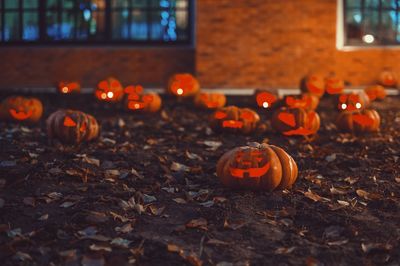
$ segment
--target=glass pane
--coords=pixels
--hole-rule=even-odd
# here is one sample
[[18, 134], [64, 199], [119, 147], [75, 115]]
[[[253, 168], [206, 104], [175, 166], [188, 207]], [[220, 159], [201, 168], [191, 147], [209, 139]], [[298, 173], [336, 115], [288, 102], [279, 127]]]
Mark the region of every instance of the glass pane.
[[38, 0], [24, 0], [23, 3], [23, 7], [24, 9], [31, 8], [37, 8], [38, 6]]
[[157, 40], [162, 41], [160, 40], [168, 41], [175, 40], [177, 39], [176, 26], [176, 20], [175, 15], [173, 12], [169, 12], [165, 10], [160, 11], [152, 12], [151, 17], [151, 39], [153, 40]]
[[60, 39], [60, 33], [61, 31], [60, 26], [58, 23], [58, 18], [57, 13], [53, 12], [47, 12], [46, 16], [47, 30], [47, 37], [52, 40], [56, 40]]
[[112, 7], [125, 8], [129, 7], [129, 0], [112, 0]]
[[73, 9], [75, 6], [75, 0], [63, 0], [63, 4], [62, 5], [64, 9]]
[[380, 32], [380, 37], [384, 43], [395, 43], [396, 41], [396, 20], [395, 16], [394, 19], [391, 14], [391, 13], [395, 11], [383, 11], [381, 15], [382, 20], [382, 24]]
[[147, 16], [145, 11], [138, 9], [132, 11], [131, 16], [132, 14], [131, 33], [131, 39], [144, 40], [148, 39], [148, 33]]
[[36, 12], [28, 12], [26, 10], [23, 14], [23, 40], [31, 41], [38, 40], [39, 38], [39, 34], [38, 17], [38, 13]]
[[49, 0], [45, 1], [47, 2], [47, 9], [56, 9], [58, 6], [58, 0]]
[[396, 2], [399, 0], [382, 0], [382, 4], [383, 8], [396, 8]]
[[92, 39], [98, 39], [96, 40], [103, 39], [104, 39], [105, 27], [105, 15], [103, 11], [98, 11], [100, 12], [93, 12], [92, 18], [90, 22], [90, 35]]
[[365, 7], [368, 8], [379, 8], [379, 4], [380, 0], [365, 0]]
[[151, 0], [131, 0], [131, 3], [132, 7], [141, 8], [145, 8], [146, 6], [147, 8], [148, 2], [149, 1]]
[[186, 40], [189, 38], [188, 33], [189, 19], [188, 12], [186, 11], [177, 11], [176, 13], [177, 31], [178, 39], [181, 40]]
[[66, 9], [68, 10], [63, 10], [62, 17], [61, 27], [60, 31], [61, 29], [60, 35], [61, 33], [61, 39], [67, 40], [70, 39], [74, 39], [75, 33], [75, 11], [71, 9]]
[[357, 8], [361, 9], [361, 0], [346, 0], [346, 3], [347, 7]]
[[128, 25], [128, 18], [129, 14], [127, 10], [123, 10], [125, 11], [113, 11], [112, 14], [112, 23], [113, 27], [112, 32], [112, 38], [115, 39], [127, 39], [129, 38]]
[[19, 1], [15, 0], [5, 0], [5, 9], [9, 9], [18, 8], [19, 6]]
[[5, 15], [4, 35], [4, 39], [5, 41], [14, 40], [18, 40], [20, 39], [20, 35], [19, 33], [20, 29], [19, 20], [19, 14], [16, 12], [6, 12]]

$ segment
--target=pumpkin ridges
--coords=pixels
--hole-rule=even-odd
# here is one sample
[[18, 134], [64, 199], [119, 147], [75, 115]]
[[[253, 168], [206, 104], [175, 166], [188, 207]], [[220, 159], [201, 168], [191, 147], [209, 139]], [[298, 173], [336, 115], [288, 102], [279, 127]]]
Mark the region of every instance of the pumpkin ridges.
[[281, 181], [277, 187], [279, 189], [291, 188], [297, 178], [298, 172], [297, 164], [295, 163], [293, 158], [287, 154], [284, 150], [279, 147], [272, 145], [270, 145], [270, 147], [277, 155], [281, 163], [282, 167], [282, 176]]
[[[210, 93], [200, 92], [195, 96], [194, 101], [195, 106], [199, 108], [206, 109], [215, 109], [224, 107], [226, 103], [226, 98], [224, 94], [220, 93]], [[208, 106], [207, 104], [211, 102], [217, 104], [214, 106]], [[206, 99], [203, 98], [208, 98]]]
[[260, 188], [264, 190], [271, 191], [277, 188], [279, 185], [282, 179], [282, 166], [278, 156], [277, 155], [272, 148], [268, 146], [266, 146], [262, 148], [261, 147], [261, 151], [266, 152], [266, 156], [270, 164], [271, 165], [269, 170], [265, 176], [264, 177], [260, 177]]
[[[343, 131], [355, 133], [374, 132], [379, 131], [380, 121], [380, 116], [376, 110], [369, 109], [365, 110], [360, 110], [352, 112], [340, 112], [336, 120], [336, 124], [338, 128]], [[361, 124], [354, 121], [354, 115], [361, 115], [366, 116], [366, 119], [372, 119], [372, 124]]]

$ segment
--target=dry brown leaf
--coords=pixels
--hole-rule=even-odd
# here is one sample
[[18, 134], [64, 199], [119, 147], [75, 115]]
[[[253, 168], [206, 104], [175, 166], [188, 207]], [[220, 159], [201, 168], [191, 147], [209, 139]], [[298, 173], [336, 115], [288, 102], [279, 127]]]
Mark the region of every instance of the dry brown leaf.
[[186, 225], [187, 228], [198, 228], [203, 230], [207, 230], [208, 229], [207, 226], [208, 223], [206, 219], [204, 218], [197, 218], [199, 219], [194, 219], [188, 222]]
[[24, 204], [29, 206], [34, 207], [36, 206], [36, 202], [35, 198], [31, 197], [25, 197], [23, 200], [23, 202]]
[[235, 230], [239, 229], [247, 224], [246, 223], [245, 221], [239, 221], [231, 222], [227, 222], [229, 221], [225, 219], [223, 227], [227, 229]]
[[315, 202], [323, 201], [328, 202], [330, 201], [330, 199], [322, 197], [315, 193], [310, 190], [306, 191], [308, 192], [304, 192], [304, 195], [308, 198], [314, 201]]

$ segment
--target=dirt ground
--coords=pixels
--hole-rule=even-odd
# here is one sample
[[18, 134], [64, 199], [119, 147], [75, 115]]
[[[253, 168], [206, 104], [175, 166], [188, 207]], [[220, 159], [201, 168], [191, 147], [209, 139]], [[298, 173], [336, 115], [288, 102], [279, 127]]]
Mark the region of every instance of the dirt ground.
[[[102, 127], [100, 140], [74, 147], [48, 144], [43, 120], [37, 127], [0, 123], [0, 260], [2, 265], [202, 265], [400, 265], [400, 97], [389, 97], [383, 102], [373, 104], [382, 117], [381, 133], [358, 137], [338, 133], [333, 123], [336, 114], [330, 99], [323, 99], [318, 111], [324, 121], [317, 137], [313, 142], [279, 136], [271, 130], [264, 113], [259, 112], [268, 129], [249, 136], [214, 134], [208, 127], [208, 112], [194, 109], [190, 103], [179, 103], [166, 98], [163, 112], [153, 115], [133, 115], [116, 108], [95, 103], [90, 95], [71, 98], [52, 95], [39, 95], [45, 106], [45, 118], [58, 108], [79, 109], [95, 115]], [[222, 154], [231, 148], [255, 141], [263, 141], [283, 147], [296, 161], [300, 170], [298, 179], [293, 189], [271, 193], [227, 190], [221, 186], [215, 174], [216, 162]], [[244, 97], [228, 98], [229, 104], [252, 105], [251, 99]]]

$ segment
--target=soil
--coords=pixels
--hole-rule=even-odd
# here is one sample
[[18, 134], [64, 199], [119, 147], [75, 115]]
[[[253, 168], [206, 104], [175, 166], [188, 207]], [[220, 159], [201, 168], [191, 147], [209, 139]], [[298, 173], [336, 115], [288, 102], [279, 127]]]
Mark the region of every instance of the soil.
[[[301, 138], [286, 138], [270, 130], [266, 112], [260, 112], [265, 128], [249, 136], [213, 133], [208, 127], [209, 112], [195, 109], [191, 103], [179, 103], [165, 96], [163, 112], [152, 115], [130, 114], [117, 107], [99, 104], [89, 95], [65, 97], [53, 95], [38, 95], [45, 105], [44, 118], [59, 108], [79, 109], [94, 115], [102, 126], [101, 137], [96, 141], [78, 146], [64, 146], [57, 142], [50, 144], [45, 132], [45, 118], [36, 126], [0, 123], [0, 260], [2, 265], [217, 265], [400, 265], [400, 97], [391, 97], [373, 104], [382, 117], [381, 132], [362, 136], [339, 133], [333, 124], [336, 114], [330, 99], [323, 99], [318, 110], [323, 122], [317, 137], [312, 142]], [[282, 147], [293, 156], [299, 167], [299, 178], [292, 189], [272, 192], [233, 191], [222, 187], [215, 173], [216, 162], [223, 153], [234, 147], [245, 145], [250, 142], [267, 142]], [[252, 106], [251, 97], [228, 97], [228, 103], [243, 106]]]

